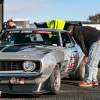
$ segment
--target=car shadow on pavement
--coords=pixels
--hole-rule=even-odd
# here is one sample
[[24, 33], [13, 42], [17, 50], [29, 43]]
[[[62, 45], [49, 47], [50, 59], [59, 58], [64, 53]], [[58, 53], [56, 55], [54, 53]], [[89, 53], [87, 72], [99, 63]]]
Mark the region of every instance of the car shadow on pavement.
[[71, 85], [78, 86], [78, 83], [74, 82], [62, 82], [62, 84]]
[[[79, 80], [73, 80], [70, 78], [64, 78], [61, 80], [61, 84], [65, 84], [70, 85], [78, 86], [78, 83], [83, 82]], [[67, 82], [67, 80], [68, 80], [68, 81]]]

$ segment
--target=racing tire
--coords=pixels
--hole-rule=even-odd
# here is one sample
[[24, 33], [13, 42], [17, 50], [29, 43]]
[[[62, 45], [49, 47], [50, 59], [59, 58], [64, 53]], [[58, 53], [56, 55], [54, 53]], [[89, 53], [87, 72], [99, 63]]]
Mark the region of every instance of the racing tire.
[[70, 76], [71, 79], [80, 80], [84, 80], [85, 76], [85, 70], [86, 72], [85, 68], [86, 70], [86, 65], [83, 59], [76, 71], [72, 74]]
[[61, 85], [61, 77], [60, 72], [59, 65], [56, 65], [55, 68], [54, 68], [52, 73], [49, 79], [49, 81], [47, 87], [47, 91], [49, 91], [49, 94], [55, 94], [53, 95], [59, 94]]

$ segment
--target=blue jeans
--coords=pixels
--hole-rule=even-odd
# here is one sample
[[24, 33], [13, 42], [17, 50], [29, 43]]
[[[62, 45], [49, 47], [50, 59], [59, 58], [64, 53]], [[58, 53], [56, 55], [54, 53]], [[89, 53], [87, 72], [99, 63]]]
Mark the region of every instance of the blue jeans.
[[97, 81], [98, 65], [100, 58], [100, 41], [96, 41], [98, 42], [94, 42], [91, 46], [89, 50], [89, 54], [87, 66], [87, 75], [85, 80], [88, 84], [89, 83], [93, 81]]

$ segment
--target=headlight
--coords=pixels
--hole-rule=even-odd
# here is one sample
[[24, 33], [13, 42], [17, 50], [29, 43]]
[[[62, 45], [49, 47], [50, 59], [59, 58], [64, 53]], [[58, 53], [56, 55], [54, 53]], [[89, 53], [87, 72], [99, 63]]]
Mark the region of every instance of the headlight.
[[26, 61], [24, 62], [23, 63], [23, 67], [25, 71], [33, 71], [35, 69], [36, 65], [34, 62], [30, 61]]

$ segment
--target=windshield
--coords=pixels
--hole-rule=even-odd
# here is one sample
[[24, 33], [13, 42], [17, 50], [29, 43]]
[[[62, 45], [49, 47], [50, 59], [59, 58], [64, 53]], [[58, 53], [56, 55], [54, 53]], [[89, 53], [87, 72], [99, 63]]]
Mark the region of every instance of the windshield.
[[41, 31], [35, 31], [30, 33], [26, 32], [25, 33], [23, 32], [24, 33], [18, 32], [19, 33], [15, 32], [5, 32], [1, 37], [1, 44], [8, 44], [6, 43], [11, 44], [22, 44], [29, 43], [27, 44], [32, 43], [36, 45], [41, 45], [39, 44], [46, 45], [52, 45], [59, 46], [60, 42], [59, 44], [59, 40], [58, 33], [52, 33], [54, 32], [48, 33], [45, 32], [47, 31], [43, 31], [41, 34]]

